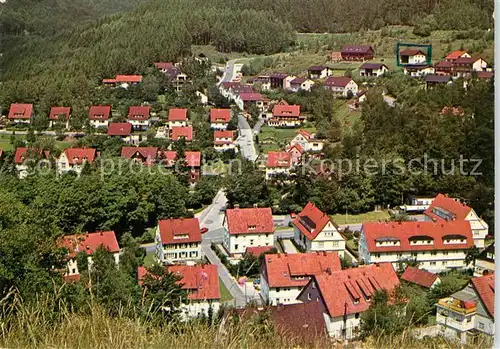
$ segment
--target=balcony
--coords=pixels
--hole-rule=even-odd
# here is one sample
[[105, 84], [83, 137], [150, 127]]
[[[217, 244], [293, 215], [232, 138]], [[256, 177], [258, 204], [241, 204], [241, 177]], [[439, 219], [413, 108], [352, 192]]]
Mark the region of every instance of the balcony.
[[463, 316], [472, 314], [476, 312], [477, 307], [475, 301], [464, 302], [450, 297], [448, 298], [443, 298], [438, 301], [438, 305], [453, 312], [460, 314]]

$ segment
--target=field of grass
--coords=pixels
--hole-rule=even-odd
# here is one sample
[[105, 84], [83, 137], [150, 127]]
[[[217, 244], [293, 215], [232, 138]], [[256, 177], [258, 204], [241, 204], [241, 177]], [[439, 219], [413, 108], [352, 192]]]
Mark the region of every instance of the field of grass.
[[369, 221], [376, 221], [389, 219], [390, 215], [387, 211], [374, 211], [370, 212], [356, 215], [346, 214], [348, 215], [342, 214], [337, 214], [331, 215], [331, 219], [336, 223], [340, 225], [346, 224], [350, 224], [361, 223]]
[[[262, 148], [263, 152], [273, 151], [283, 149], [290, 140], [294, 138], [298, 130], [293, 128], [285, 129], [280, 129], [264, 125], [261, 129], [259, 136], [259, 144]], [[314, 127], [304, 127], [304, 129], [315, 134], [316, 130]]]
[[[13, 149], [13, 145], [11, 143], [11, 135], [0, 134], [0, 149], [1, 149], [5, 151], [11, 150]], [[15, 135], [16, 139], [18, 139], [22, 140], [24, 136], [22, 135]]]
[[225, 302], [233, 300], [233, 298], [230, 293], [229, 291], [220, 278], [219, 278], [221, 300], [221, 302]]
[[148, 252], [145, 257], [143, 262], [144, 266], [148, 267], [154, 265], [156, 262], [155, 253], [153, 252]]

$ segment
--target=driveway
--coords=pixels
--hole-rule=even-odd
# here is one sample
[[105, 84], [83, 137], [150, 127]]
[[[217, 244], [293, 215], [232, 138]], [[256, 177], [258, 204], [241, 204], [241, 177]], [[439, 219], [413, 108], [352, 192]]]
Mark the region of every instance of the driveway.
[[283, 249], [285, 253], [294, 254], [299, 253], [290, 239], [283, 239], [282, 242]]
[[251, 161], [255, 161], [257, 158], [257, 154], [255, 148], [253, 136], [253, 132], [245, 117], [239, 113], [238, 118], [238, 126], [240, 135], [237, 140], [240, 147], [240, 151], [245, 158]]

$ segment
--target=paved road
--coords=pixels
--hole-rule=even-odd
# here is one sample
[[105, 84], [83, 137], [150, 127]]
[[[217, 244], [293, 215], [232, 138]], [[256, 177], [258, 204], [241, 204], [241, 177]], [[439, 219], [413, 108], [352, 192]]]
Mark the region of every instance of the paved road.
[[238, 117], [238, 126], [240, 135], [237, 140], [238, 144], [240, 145], [240, 149], [243, 156], [247, 159], [254, 162], [257, 158], [257, 154], [255, 148], [252, 130], [246, 119], [243, 115], [239, 114]]
[[226, 67], [222, 77], [218, 84], [222, 83], [223, 82], [230, 82], [235, 78], [236, 74], [235, 69], [234, 71], [234, 66], [237, 61], [237, 59], [232, 59], [234, 60], [230, 60], [226, 63]]
[[255, 135], [259, 134], [262, 126], [265, 122], [263, 121], [265, 120], [259, 119], [256, 124], [255, 124], [253, 128], [253, 132]]

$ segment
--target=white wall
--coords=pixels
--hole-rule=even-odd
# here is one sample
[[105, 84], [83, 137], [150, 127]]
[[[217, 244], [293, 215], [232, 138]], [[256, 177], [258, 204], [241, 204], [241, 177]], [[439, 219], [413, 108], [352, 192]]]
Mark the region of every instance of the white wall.
[[223, 244], [226, 249], [231, 254], [241, 254], [245, 253], [247, 247], [268, 246], [274, 246], [274, 233], [270, 233], [266, 234], [262, 233], [248, 234], [240, 234], [230, 235], [228, 232], [226, 222], [224, 224], [225, 231], [224, 234]]

